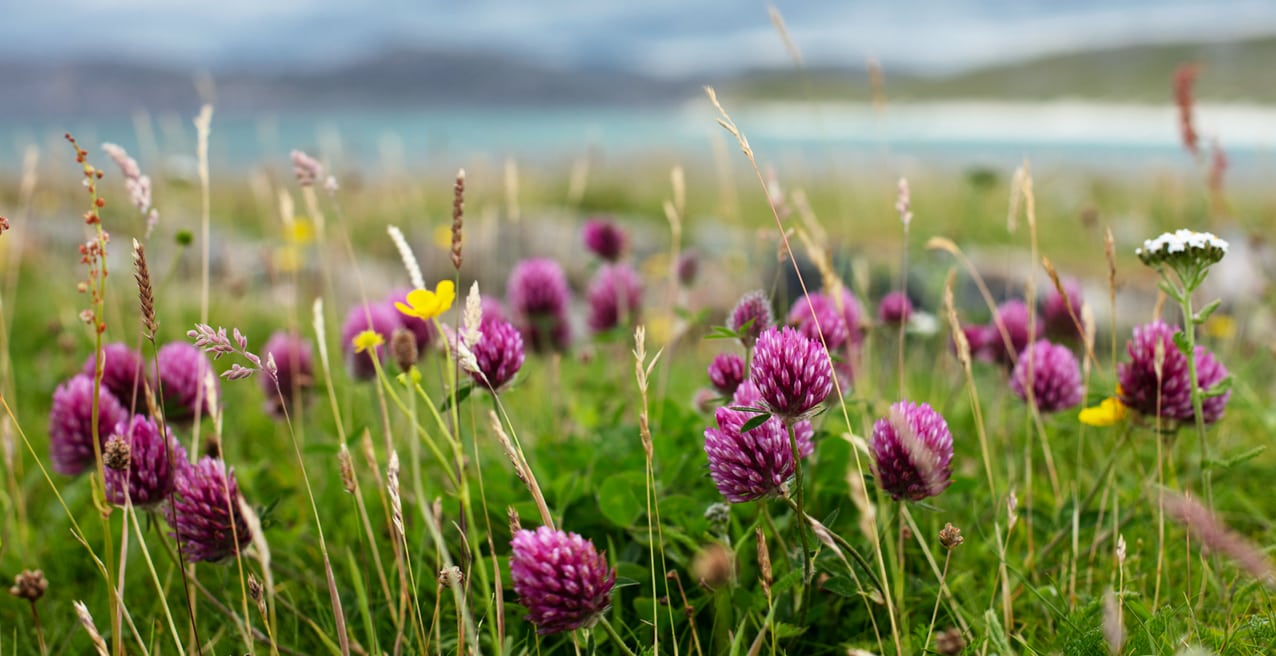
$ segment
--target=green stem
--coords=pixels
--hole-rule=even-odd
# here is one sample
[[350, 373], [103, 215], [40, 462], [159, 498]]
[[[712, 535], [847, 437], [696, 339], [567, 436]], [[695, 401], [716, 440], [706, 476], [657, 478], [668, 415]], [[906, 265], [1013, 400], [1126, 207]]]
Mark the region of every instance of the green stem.
[[[1208, 453], [1203, 410], [1203, 401], [1204, 391], [1200, 388], [1195, 353], [1195, 329], [1196, 325], [1191, 296], [1194, 289], [1194, 285], [1183, 290], [1180, 305], [1184, 320], [1184, 332], [1187, 347], [1185, 356], [1189, 374], [1195, 427], [1198, 435], [1201, 474], [1203, 479], [1207, 500], [1212, 506], [1212, 494], [1211, 473], [1208, 463]], [[1201, 276], [1193, 276], [1193, 280], [1188, 283], [1199, 283]]]
[[802, 550], [803, 579], [802, 586], [801, 624], [805, 624], [808, 605], [807, 601], [810, 583], [813, 579], [813, 563], [810, 557], [808, 530], [804, 508], [804, 491], [802, 465], [802, 458], [798, 450], [794, 425], [793, 421], [786, 422], [795, 470], [796, 504], [796, 510], [798, 514], [799, 534]]
[[636, 654], [627, 646], [614, 628], [605, 617], [600, 616], [598, 623], [617, 646], [626, 656], [636, 656]]

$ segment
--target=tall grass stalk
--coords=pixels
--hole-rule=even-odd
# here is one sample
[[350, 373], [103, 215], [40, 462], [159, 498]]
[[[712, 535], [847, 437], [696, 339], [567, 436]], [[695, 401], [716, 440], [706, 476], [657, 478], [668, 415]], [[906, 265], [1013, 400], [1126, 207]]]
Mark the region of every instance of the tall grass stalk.
[[[719, 102], [712, 87], [705, 87], [706, 94], [720, 115], [718, 124], [735, 137], [741, 150], [749, 162], [757, 180], [766, 197], [787, 255], [809, 306], [810, 296], [798, 265], [786, 231], [774, 202], [770, 196], [766, 180], [758, 166], [749, 142]], [[897, 612], [889, 594], [884, 595], [890, 620], [892, 637], [897, 653], [904, 653], [903, 641], [897, 619]], [[880, 576], [885, 583], [888, 579], [881, 541], [877, 531], [873, 531], [871, 535]], [[854, 432], [846, 406], [845, 399], [839, 378], [835, 375], [832, 379], [847, 430]], [[831, 366], [832, 362], [818, 315], [811, 306], [811, 313], [822, 345]], [[865, 466], [860, 457], [859, 450], [853, 450], [857, 472], [862, 480], [864, 477]], [[803, 554], [804, 560], [809, 555]]]

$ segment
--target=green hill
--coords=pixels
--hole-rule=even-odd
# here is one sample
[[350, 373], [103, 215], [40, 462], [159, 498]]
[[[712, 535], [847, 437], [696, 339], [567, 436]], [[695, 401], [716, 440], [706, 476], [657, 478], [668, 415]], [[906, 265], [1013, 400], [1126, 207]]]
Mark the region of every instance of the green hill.
[[[1074, 97], [1126, 101], [1163, 102], [1170, 98], [1172, 73], [1181, 63], [1198, 62], [1205, 66], [1197, 82], [1197, 94], [1200, 99], [1276, 101], [1276, 35], [1254, 39], [1216, 43], [1143, 45], [1052, 55], [940, 76], [911, 75], [890, 70], [889, 61], [885, 63], [885, 89], [889, 100], [924, 100], [944, 98], [1039, 99]], [[791, 70], [756, 71], [740, 76], [723, 87], [739, 97], [764, 99], [805, 98], [868, 100], [870, 92], [864, 69], [821, 67], [796, 74]]]

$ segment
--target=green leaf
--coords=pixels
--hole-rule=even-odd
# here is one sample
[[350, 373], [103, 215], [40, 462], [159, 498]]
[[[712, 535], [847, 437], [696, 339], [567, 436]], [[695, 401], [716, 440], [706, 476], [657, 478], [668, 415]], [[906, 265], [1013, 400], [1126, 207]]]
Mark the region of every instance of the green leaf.
[[713, 326], [704, 339], [737, 339], [738, 335], [736, 332], [722, 326]]
[[1187, 357], [1191, 356], [1190, 346], [1188, 342], [1188, 337], [1186, 333], [1180, 330], [1173, 335], [1173, 340], [1180, 353]]
[[[457, 390], [455, 395], [456, 403], [458, 407], [468, 398], [475, 388], [475, 384], [467, 384]], [[440, 407], [440, 412], [444, 413], [448, 412], [451, 408], [453, 396], [449, 395], [444, 400]]]
[[645, 511], [645, 473], [632, 471], [614, 475], [606, 479], [599, 488], [597, 496], [600, 511], [610, 522], [619, 527], [626, 528], [632, 526]]
[[773, 627], [776, 638], [781, 640], [793, 637], [798, 636], [805, 632], [807, 628], [781, 622], [776, 622]]
[[1206, 398], [1223, 396], [1231, 390], [1233, 382], [1233, 377], [1229, 375], [1216, 383], [1208, 389], [1202, 392]]
[[1221, 299], [1216, 299], [1197, 312], [1193, 319], [1195, 323], [1202, 324], [1206, 322], [1213, 313], [1217, 310], [1221, 303]]
[[741, 428], [741, 433], [747, 432], [762, 425], [772, 417], [769, 413], [763, 413], [755, 416], [747, 421]]
[[987, 633], [987, 638], [993, 647], [994, 651], [1002, 656], [1011, 656], [1015, 653], [1011, 648], [1006, 636], [1006, 634], [997, 612], [992, 609], [988, 609], [985, 613], [985, 622]]
[[1228, 468], [1244, 463], [1256, 457], [1266, 451], [1267, 445], [1259, 445], [1241, 452], [1235, 455], [1219, 460], [1210, 459], [1209, 464], [1211, 467]]

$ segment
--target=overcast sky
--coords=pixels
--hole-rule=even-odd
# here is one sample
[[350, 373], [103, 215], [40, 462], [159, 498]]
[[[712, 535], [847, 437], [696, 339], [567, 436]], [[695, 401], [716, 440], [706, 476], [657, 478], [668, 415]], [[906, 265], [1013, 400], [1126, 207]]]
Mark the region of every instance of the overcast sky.
[[[767, 16], [767, 2], [750, 0], [163, 0], [0, 0], [5, 17], [0, 23], [0, 57], [28, 59], [90, 56], [150, 61], [162, 66], [235, 67], [313, 67], [335, 64], [392, 47], [435, 48], [500, 51], [567, 67], [623, 67], [661, 76], [784, 64], [788, 58]], [[1123, 44], [1186, 40], [1211, 40], [1276, 33], [1276, 3], [1271, 0], [818, 0], [775, 0], [797, 44], [808, 61], [858, 65], [872, 55], [889, 67], [936, 71], [958, 69], [1037, 54]]]

